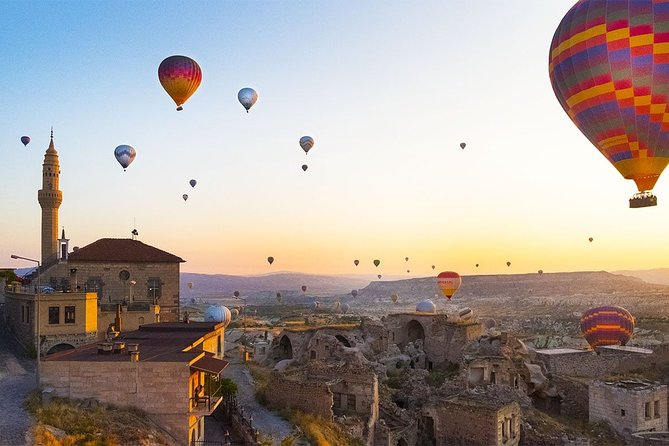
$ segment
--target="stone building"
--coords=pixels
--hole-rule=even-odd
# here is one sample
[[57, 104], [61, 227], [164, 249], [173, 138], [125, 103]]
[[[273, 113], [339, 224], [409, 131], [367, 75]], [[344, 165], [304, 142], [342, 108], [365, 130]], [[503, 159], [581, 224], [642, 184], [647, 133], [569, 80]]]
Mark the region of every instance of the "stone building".
[[606, 421], [620, 434], [627, 435], [638, 432], [649, 431], [667, 431], [667, 386], [643, 380], [632, 380], [606, 381], [594, 380], [589, 387], [589, 422]]
[[452, 445], [473, 446], [517, 446], [520, 442], [520, 429], [521, 413], [519, 404], [515, 402], [503, 402], [488, 398], [485, 394], [466, 393], [446, 398], [435, 398], [423, 408], [419, 431], [419, 440], [417, 444], [424, 446]]
[[389, 334], [388, 343], [397, 345], [402, 351], [409, 342], [421, 340], [425, 354], [425, 364], [417, 364], [421, 368], [429, 369], [445, 367], [450, 363], [460, 363], [463, 357], [463, 346], [469, 342], [477, 339], [482, 333], [482, 326], [476, 321], [450, 322], [446, 314], [427, 314], [415, 312], [409, 313], [389, 314], [384, 321]]
[[653, 357], [653, 351], [644, 348], [621, 346], [607, 346], [599, 348], [595, 351], [564, 348], [535, 350], [536, 356], [535, 362], [542, 364], [548, 373], [560, 375], [596, 378], [612, 373], [624, 373], [637, 368], [640, 363], [648, 363]]
[[[57, 396], [75, 399], [93, 398], [102, 402], [119, 406], [133, 406], [142, 410], [181, 444], [187, 445], [197, 441], [204, 442], [204, 417], [211, 415], [224, 397], [217, 392], [218, 378], [228, 363], [222, 359], [225, 324], [200, 322], [188, 323], [176, 323], [144, 324], [136, 331], [124, 333], [113, 341], [88, 345], [48, 356], [42, 363], [41, 378], [43, 387], [52, 387]], [[203, 395], [198, 396], [197, 387], [203, 386]]]

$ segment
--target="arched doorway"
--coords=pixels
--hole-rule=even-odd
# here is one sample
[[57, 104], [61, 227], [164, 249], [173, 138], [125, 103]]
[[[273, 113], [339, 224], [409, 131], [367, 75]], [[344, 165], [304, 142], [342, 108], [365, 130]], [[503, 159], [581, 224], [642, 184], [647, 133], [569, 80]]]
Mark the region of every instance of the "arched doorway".
[[69, 344], [65, 343], [61, 343], [53, 346], [47, 351], [47, 355], [53, 354], [59, 352], [74, 349], [75, 347]]
[[347, 338], [342, 335], [336, 335], [335, 337], [340, 343], [349, 348], [352, 347], [351, 343], [349, 342]]
[[408, 341], [411, 342], [415, 341], [418, 339], [425, 340], [425, 334], [423, 326], [417, 320], [411, 320], [407, 325], [407, 333]]
[[293, 350], [291, 341], [287, 335], [283, 335], [280, 340], [279, 345], [279, 360], [289, 359], [293, 359]]

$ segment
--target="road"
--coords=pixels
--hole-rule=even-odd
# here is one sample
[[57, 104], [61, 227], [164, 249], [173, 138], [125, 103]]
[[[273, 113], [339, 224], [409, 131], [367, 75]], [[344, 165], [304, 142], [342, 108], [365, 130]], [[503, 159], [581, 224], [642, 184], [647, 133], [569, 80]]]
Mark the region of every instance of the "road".
[[23, 402], [27, 394], [35, 388], [35, 372], [34, 361], [26, 359], [23, 352], [14, 340], [6, 331], [2, 317], [0, 312], [0, 415], [0, 446], [21, 446], [26, 445], [26, 433], [33, 424], [33, 419], [23, 408]]

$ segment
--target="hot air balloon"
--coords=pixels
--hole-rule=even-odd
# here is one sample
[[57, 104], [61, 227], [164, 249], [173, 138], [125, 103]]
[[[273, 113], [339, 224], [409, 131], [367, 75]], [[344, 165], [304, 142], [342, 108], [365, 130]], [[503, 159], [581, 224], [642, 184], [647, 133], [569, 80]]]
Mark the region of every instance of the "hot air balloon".
[[405, 262], [408, 262], [409, 258], [410, 257], [405, 257]]
[[389, 297], [391, 297], [391, 301], [394, 303], [396, 303], [398, 299], [398, 295], [395, 293], [394, 293]]
[[593, 237], [589, 237], [588, 241], [589, 239], [589, 242], [593, 242], [594, 238], [593, 240]]
[[383, 277], [381, 276], [383, 275], [379, 274], [377, 275], [378, 279], [381, 279]]
[[267, 259], [268, 262], [271, 266], [274, 261], [274, 257], [270, 256]]
[[341, 312], [345, 314], [349, 311], [350, 307], [350, 305], [345, 303], [341, 305]]
[[410, 273], [410, 270], [408, 269], [405, 271], [408, 273]]
[[238, 98], [239, 102], [243, 105], [247, 113], [251, 107], [255, 104], [258, 98], [257, 92], [252, 88], [242, 88], [238, 93]]
[[237, 298], [240, 296], [240, 292], [238, 291], [234, 291], [233, 294], [234, 297]]
[[508, 261], [506, 263], [507, 267], [510, 267], [511, 263], [512, 262]]
[[587, 310], [583, 314], [580, 320], [581, 331], [592, 348], [608, 345], [626, 345], [632, 336], [635, 324], [635, 319], [630, 312], [623, 308], [618, 306], [602, 306]]
[[177, 106], [177, 112], [183, 109], [182, 105], [190, 98], [200, 85], [202, 78], [202, 73], [200, 68], [196, 61], [188, 57], [179, 55], [175, 55], [167, 58], [162, 61], [158, 70], [158, 76], [161, 84], [171, 98], [173, 99]]
[[191, 179], [189, 182], [190, 186], [194, 188], [196, 186], [197, 182], [195, 179]]
[[30, 143], [31, 139], [29, 136], [22, 136], [20, 139], [22, 143], [26, 146]]
[[460, 144], [461, 149], [465, 149], [466, 145], [467, 144], [463, 142], [461, 143]]
[[308, 165], [304, 164], [301, 166], [303, 171], [306, 171], [308, 169]]
[[356, 266], [360, 265], [359, 264], [359, 260], [355, 259], [357, 260], [354, 260], [355, 267]]
[[187, 200], [189, 196], [187, 194], [183, 194], [182, 197], [184, 201], [188, 201]]
[[474, 265], [478, 268], [479, 266], [478, 262], [477, 264]]
[[333, 305], [333, 310], [335, 311], [339, 311], [341, 307], [341, 302], [339, 301], [335, 301], [335, 303]]
[[452, 296], [456, 293], [462, 282], [462, 280], [459, 274], [455, 272], [450, 271], [446, 271], [440, 273], [437, 277], [437, 283], [442, 292], [447, 299], [450, 300]]
[[355, 290], [355, 289], [351, 291], [351, 295], [355, 298], [356, 298], [358, 294], [358, 290]]
[[416, 306], [416, 310], [414, 311], [421, 313], [426, 313], [435, 314], [436, 312], [436, 306], [432, 300], [428, 299], [418, 303]]
[[133, 162], [136, 156], [136, 151], [132, 146], [126, 145], [119, 145], [114, 151], [114, 155], [119, 163], [125, 171], [129, 165]]
[[543, 274], [543, 270], [539, 269], [541, 270], [538, 270], [538, 274], [541, 275]]
[[193, 287], [193, 282], [188, 282], [187, 285], [189, 289], [192, 289]]
[[669, 114], [665, 113], [669, 95], [669, 61], [665, 35], [669, 22], [665, 3], [652, 0], [609, 2], [583, 0], [576, 3], [566, 14], [556, 30], [550, 47], [549, 62], [550, 79], [555, 95], [568, 116], [587, 138], [624, 178], [634, 180], [639, 192], [629, 200], [631, 208], [657, 205], [657, 199], [651, 192], [661, 174], [669, 162]]
[[433, 271], [436, 267], [435, 265], [432, 265], [432, 266]]
[[380, 260], [376, 259], [372, 261], [374, 262], [372, 263], [376, 266], [374, 267], [378, 267], [380, 264]]
[[306, 292], [307, 288], [307, 286], [306, 285], [302, 285], [301, 288], [304, 294]]
[[280, 304], [282, 300], [282, 296], [280, 292], [277, 292], [276, 295], [276, 299]]
[[313, 138], [309, 136], [304, 136], [300, 138], [299, 143], [301, 147], [305, 152], [305, 154], [308, 154], [309, 150], [313, 147], [315, 142]]

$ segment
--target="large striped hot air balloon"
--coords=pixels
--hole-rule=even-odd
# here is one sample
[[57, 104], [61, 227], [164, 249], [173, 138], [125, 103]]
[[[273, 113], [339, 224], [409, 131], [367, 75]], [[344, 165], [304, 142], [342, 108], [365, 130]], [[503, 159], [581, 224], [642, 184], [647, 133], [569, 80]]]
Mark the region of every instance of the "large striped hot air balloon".
[[446, 271], [440, 273], [437, 277], [437, 283], [445, 297], [450, 300], [452, 296], [456, 293], [462, 282], [462, 280], [459, 274], [455, 272], [450, 271]]
[[158, 76], [161, 84], [166, 91], [176, 104], [178, 112], [183, 109], [182, 105], [191, 97], [198, 88], [202, 79], [202, 73], [200, 67], [196, 61], [186, 56], [174, 55], [163, 60], [160, 65], [158, 71]]
[[590, 309], [583, 313], [580, 322], [581, 331], [592, 348], [609, 345], [626, 345], [632, 336], [635, 324], [635, 319], [628, 310], [618, 306], [603, 306]]
[[630, 199], [630, 208], [657, 205], [657, 198], [650, 193], [669, 161], [669, 3], [656, 0], [614, 1], [592, 0], [579, 0], [567, 13], [556, 30], [550, 49], [549, 72], [553, 89], [560, 103], [572, 121], [609, 162], [626, 178], [635, 182], [639, 192]]

